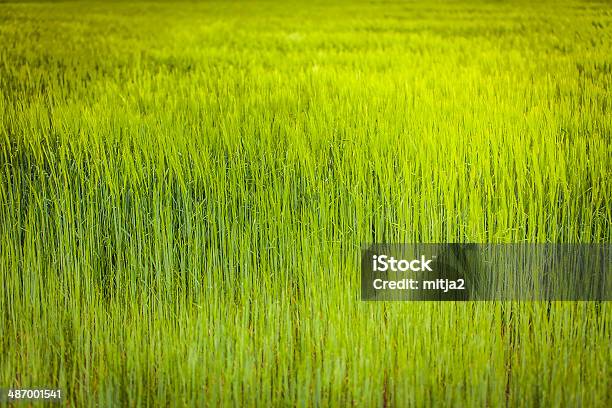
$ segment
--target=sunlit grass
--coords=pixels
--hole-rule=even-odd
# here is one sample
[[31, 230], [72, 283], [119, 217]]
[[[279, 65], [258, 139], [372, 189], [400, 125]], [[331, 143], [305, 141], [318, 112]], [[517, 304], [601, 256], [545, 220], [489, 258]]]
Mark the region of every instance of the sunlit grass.
[[359, 300], [359, 249], [364, 242], [610, 242], [611, 194], [612, 9], [607, 3], [583, 2], [549, 4], [454, 2], [449, 3], [355, 2], [283, 5], [279, 2], [0, 3], [0, 278], [0, 387], [62, 387], [72, 405], [152, 405], [447, 406], [610, 406], [610, 303], [366, 303]]

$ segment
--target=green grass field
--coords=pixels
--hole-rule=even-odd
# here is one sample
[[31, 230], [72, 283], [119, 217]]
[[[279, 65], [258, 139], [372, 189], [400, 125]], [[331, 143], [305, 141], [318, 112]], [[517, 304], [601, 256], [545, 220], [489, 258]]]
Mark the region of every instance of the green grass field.
[[607, 302], [361, 302], [359, 260], [361, 244], [377, 242], [526, 242], [612, 243], [612, 4], [608, 2], [429, 1], [287, 2], [275, 1], [203, 2], [0, 2], [0, 388], [61, 388], [69, 406], [292, 406], [607, 407], [612, 405], [611, 303]]

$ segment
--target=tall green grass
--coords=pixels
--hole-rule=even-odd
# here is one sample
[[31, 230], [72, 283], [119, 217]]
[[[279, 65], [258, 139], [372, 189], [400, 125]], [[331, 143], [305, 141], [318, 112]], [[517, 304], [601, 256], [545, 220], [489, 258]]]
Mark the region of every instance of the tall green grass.
[[361, 244], [375, 242], [611, 242], [612, 8], [604, 2], [462, 2], [329, 2], [284, 4], [280, 2], [0, 2], [0, 387], [62, 387], [70, 405], [350, 406], [610, 406], [611, 362], [610, 303], [367, 303], [359, 300], [359, 252]]

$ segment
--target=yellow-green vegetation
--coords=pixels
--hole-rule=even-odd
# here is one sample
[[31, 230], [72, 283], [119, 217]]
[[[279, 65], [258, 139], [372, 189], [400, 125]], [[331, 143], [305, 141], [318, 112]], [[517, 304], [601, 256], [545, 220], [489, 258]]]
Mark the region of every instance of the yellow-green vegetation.
[[374, 242], [611, 242], [612, 8], [609, 2], [421, 1], [390, 1], [86, 2], [0, 2], [0, 387], [60, 387], [72, 406], [198, 405], [223, 406], [569, 406], [611, 406], [611, 308], [608, 302], [448, 302], [361, 302], [358, 253], [362, 244]]

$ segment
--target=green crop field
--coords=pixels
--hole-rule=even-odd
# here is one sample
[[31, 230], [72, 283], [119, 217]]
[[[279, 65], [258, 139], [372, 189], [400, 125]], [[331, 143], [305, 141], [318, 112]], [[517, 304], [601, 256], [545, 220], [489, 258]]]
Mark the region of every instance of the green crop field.
[[99, 1], [0, 2], [0, 388], [59, 388], [69, 406], [289, 406], [608, 407], [612, 405], [612, 309], [609, 302], [365, 302], [360, 299], [360, 247], [373, 242], [612, 243], [612, 3], [604, 1], [348, 1], [290, 2], [256, 0], [227, 2]]

